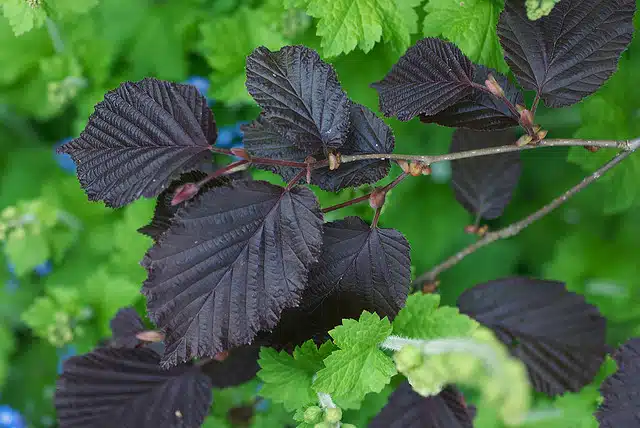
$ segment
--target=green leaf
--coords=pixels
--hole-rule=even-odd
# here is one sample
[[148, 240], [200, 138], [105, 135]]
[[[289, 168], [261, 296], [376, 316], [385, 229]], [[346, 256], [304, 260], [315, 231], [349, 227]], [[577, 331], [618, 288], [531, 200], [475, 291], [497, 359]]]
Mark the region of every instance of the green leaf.
[[[213, 70], [210, 77], [211, 85], [211, 96], [218, 100], [229, 103], [254, 103], [245, 86], [245, 72], [246, 58], [257, 46], [265, 46], [272, 51], [277, 50], [288, 43], [276, 30], [272, 13], [261, 9], [250, 9], [246, 7], [241, 7], [233, 14], [229, 16], [222, 16], [207, 21], [200, 26], [202, 37], [202, 50], [206, 59]], [[224, 43], [219, 42], [224, 39]]]
[[311, 339], [302, 345], [295, 348], [292, 355], [284, 351], [278, 352], [274, 349], [263, 347], [260, 352], [259, 364], [261, 368], [257, 376], [265, 382], [260, 392], [261, 396], [268, 398], [277, 403], [282, 403], [287, 411], [293, 411], [309, 404], [317, 402], [317, 397], [311, 386], [313, 377], [323, 366], [322, 361], [333, 350], [333, 345], [329, 342], [325, 343], [318, 349]]
[[[48, 1], [46, 6], [50, 6], [57, 17], [63, 17], [69, 15], [76, 15], [83, 14], [87, 12], [98, 4], [98, 0], [57, 0], [53, 1]], [[109, 1], [111, 0], [104, 0]]]
[[92, 306], [95, 310], [102, 334], [108, 336], [110, 332], [109, 322], [120, 308], [132, 305], [141, 298], [140, 289], [140, 284], [133, 281], [128, 278], [109, 271], [104, 267], [101, 267], [92, 275], [87, 279], [82, 295], [83, 301]]
[[346, 409], [359, 407], [366, 394], [371, 392], [378, 393], [386, 386], [397, 372], [393, 361], [389, 356], [379, 349], [379, 344], [385, 340], [392, 332], [391, 324], [387, 318], [380, 319], [378, 315], [364, 311], [358, 320], [345, 319], [342, 324], [329, 332], [335, 343], [340, 349], [331, 353], [324, 361], [325, 368], [319, 371], [313, 385], [315, 391], [329, 393], [339, 407]]
[[417, 33], [419, 31], [418, 22], [419, 17], [417, 12], [415, 8], [421, 5], [425, 0], [395, 0], [401, 14], [409, 32], [411, 34]]
[[12, 84], [22, 76], [30, 71], [37, 70], [40, 58], [52, 54], [52, 47], [49, 38], [45, 30], [32, 31], [19, 37], [15, 36], [8, 22], [4, 19], [0, 18], [0, 47], [0, 69], [2, 69], [2, 73], [0, 73], [0, 84], [4, 85]]
[[405, 307], [398, 314], [393, 323], [394, 334], [407, 337], [427, 340], [445, 337], [465, 337], [471, 335], [477, 326], [476, 322], [465, 315], [459, 313], [457, 308], [448, 306], [440, 307], [440, 296], [435, 294], [413, 294], [408, 297]]
[[[411, 25], [407, 18], [409, 5], [400, 6], [396, 0], [307, 0], [307, 13], [311, 16], [319, 19], [317, 26], [317, 35], [322, 38], [321, 46], [325, 57], [331, 57], [350, 52], [357, 47], [368, 53], [381, 38], [392, 46], [395, 51], [401, 53], [409, 46]], [[417, 0], [410, 0], [412, 4]]]
[[8, 234], [4, 250], [15, 267], [15, 272], [17, 276], [22, 276], [32, 271], [35, 267], [49, 259], [50, 255], [49, 247], [46, 239], [42, 234], [28, 233], [22, 228], [18, 228], [13, 230]]
[[435, 37], [442, 36], [457, 45], [473, 62], [485, 65], [503, 72], [508, 71], [508, 66], [504, 60], [502, 51], [496, 31], [497, 22], [505, 2], [494, 0], [430, 0], [424, 8], [427, 13], [423, 25], [423, 34], [427, 37]]
[[0, 388], [4, 385], [8, 371], [8, 365], [7, 363], [10, 355], [14, 352], [15, 348], [15, 342], [12, 330], [6, 326], [0, 323]]
[[35, 4], [39, 3], [34, 0], [0, 0], [0, 6], [2, 6], [4, 16], [9, 22], [16, 36], [22, 35], [24, 33], [29, 31], [34, 28], [38, 28], [44, 24], [46, 18], [46, 14], [42, 7]]
[[[574, 138], [585, 139], [616, 139], [621, 140], [635, 138], [640, 134], [640, 122], [637, 117], [637, 100], [640, 96], [640, 86], [628, 84], [636, 79], [637, 70], [640, 66], [640, 51], [637, 44], [633, 44], [631, 48], [632, 52], [621, 59], [618, 72], [608, 81], [598, 93], [586, 99], [581, 105], [582, 127], [575, 133]], [[603, 200], [599, 201], [605, 214], [619, 213], [640, 204], [640, 193], [630, 183], [637, 183], [640, 178], [640, 157], [632, 155], [599, 179], [597, 185], [602, 191]], [[602, 149], [593, 154], [581, 147], [574, 147], [569, 150], [568, 161], [578, 165], [590, 173], [614, 157], [615, 151]]]

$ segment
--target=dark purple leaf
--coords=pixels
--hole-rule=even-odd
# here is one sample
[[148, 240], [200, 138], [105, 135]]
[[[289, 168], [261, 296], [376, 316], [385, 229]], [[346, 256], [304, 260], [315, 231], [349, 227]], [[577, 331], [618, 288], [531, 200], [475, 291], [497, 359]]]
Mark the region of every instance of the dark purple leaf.
[[[499, 154], [474, 157], [452, 161], [452, 172], [451, 183], [457, 201], [468, 211], [472, 214], [487, 219], [493, 219], [499, 217], [509, 203], [520, 178], [521, 170], [521, 164], [519, 151]], [[450, 149], [450, 153], [507, 145], [514, 144], [517, 139], [514, 132], [508, 130], [487, 132], [459, 129], [454, 132]]]
[[129, 348], [136, 348], [141, 342], [136, 336], [136, 334], [145, 331], [145, 327], [141, 319], [136, 310], [132, 307], [127, 307], [119, 310], [110, 323], [112, 334], [111, 346]]
[[[393, 152], [395, 141], [392, 130], [367, 107], [353, 103], [350, 109], [350, 118], [351, 124], [349, 133], [346, 143], [338, 151], [343, 155], [388, 154]], [[322, 189], [335, 192], [347, 187], [354, 187], [377, 182], [388, 174], [390, 167], [389, 160], [366, 160], [341, 164], [338, 169], [332, 171], [327, 167], [316, 170], [312, 176], [312, 183], [318, 185]]]
[[420, 114], [433, 115], [447, 108], [464, 99], [471, 94], [474, 75], [473, 63], [453, 44], [437, 38], [426, 38], [417, 42], [414, 46], [410, 47], [392, 68], [382, 81], [371, 84], [379, 92], [380, 110], [387, 116], [395, 116], [402, 121], [407, 121]]
[[410, 247], [404, 236], [396, 230], [372, 228], [358, 217], [348, 217], [342, 220], [325, 224], [323, 236], [324, 243], [319, 263], [313, 267], [309, 277], [309, 286], [305, 292], [304, 303], [306, 307], [312, 310], [330, 295], [334, 294], [351, 293], [357, 295], [364, 305], [373, 310], [381, 316], [394, 317], [405, 303], [410, 282]]
[[[435, 123], [445, 126], [488, 131], [504, 129], [517, 126], [519, 122], [519, 117], [513, 114], [504, 102], [498, 98], [474, 87], [470, 95], [453, 105], [434, 115], [420, 115], [420, 120], [425, 123]], [[524, 99], [518, 88], [503, 75], [494, 70], [481, 65], [475, 65], [474, 82], [484, 86], [489, 74], [492, 74], [504, 91], [506, 97], [514, 106], [518, 104], [524, 105]]]
[[618, 370], [604, 381], [600, 389], [604, 400], [596, 412], [596, 417], [600, 423], [600, 428], [640, 427], [640, 338], [633, 338], [620, 347], [613, 356], [618, 364]]
[[[392, 152], [395, 144], [394, 136], [390, 128], [370, 110], [364, 106], [354, 103], [350, 107], [350, 127], [346, 142], [338, 151], [343, 155], [348, 155], [382, 153], [387, 154]], [[261, 113], [256, 121], [243, 127], [245, 147], [253, 157], [258, 157], [302, 162], [307, 158], [307, 153], [299, 149], [290, 141], [283, 136], [283, 132]], [[390, 168], [390, 162], [386, 160], [364, 160], [364, 161], [345, 163], [336, 170], [331, 171], [328, 167], [315, 169], [311, 176], [311, 183], [317, 185], [324, 190], [335, 192], [346, 187], [355, 187], [365, 184], [375, 183], [386, 176]], [[300, 170], [295, 168], [275, 166], [261, 166], [257, 166], [269, 170], [282, 176], [283, 180], [290, 181]], [[322, 153], [312, 154], [316, 160], [324, 160], [326, 156]]]
[[61, 146], [57, 152], [70, 154], [76, 164], [79, 181], [91, 200], [103, 200], [108, 206], [121, 207], [141, 197], [156, 197], [180, 173], [196, 169], [211, 156], [209, 148], [216, 138], [217, 132], [212, 113], [205, 99], [193, 86], [179, 84], [148, 78], [138, 82], [127, 82], [105, 95], [105, 99], [97, 105], [85, 129], [79, 137]]
[[261, 107], [270, 120], [284, 132], [283, 136], [308, 154], [338, 148], [345, 142], [349, 127], [349, 100], [340, 85], [333, 67], [322, 61], [317, 53], [308, 47], [299, 46], [286, 46], [274, 53], [263, 47], [257, 47], [247, 59], [247, 78], [246, 85], [249, 93]]
[[584, 297], [567, 290], [562, 282], [532, 279], [521, 277], [513, 277], [487, 282], [465, 291], [458, 299], [458, 305], [461, 311], [494, 331], [499, 339], [507, 345], [513, 355], [523, 361], [527, 368], [532, 385], [537, 391], [554, 396], [569, 391], [575, 392], [593, 381], [605, 357], [607, 349], [605, 339], [606, 321], [595, 307], [585, 302]]
[[55, 397], [55, 404], [61, 428], [110, 428], [114, 427], [129, 428], [148, 428], [169, 427], [192, 428], [200, 427], [208, 413], [212, 398], [210, 380], [197, 367], [185, 366], [164, 370], [159, 365], [159, 355], [148, 349], [98, 348], [88, 354], [72, 357], [64, 363], [63, 372], [57, 383]]
[[636, 7], [636, 0], [563, 0], [556, 4], [549, 15], [532, 22], [527, 17], [524, 0], [507, 0], [498, 25], [498, 33], [505, 52], [505, 58], [523, 88], [538, 91], [547, 106], [554, 107], [568, 106], [597, 91], [616, 70], [619, 57], [631, 41], [634, 28], [632, 20]]
[[222, 361], [213, 360], [202, 366], [202, 370], [211, 380], [213, 387], [220, 388], [225, 388], [242, 384], [254, 378], [259, 368], [258, 362], [260, 347], [257, 345], [245, 345], [230, 350], [228, 356]]
[[[193, 201], [193, 198], [178, 205], [171, 204], [175, 190], [186, 183], [194, 183], [199, 181], [208, 175], [199, 171], [194, 171], [183, 174], [158, 196], [153, 217], [149, 224], [138, 229], [139, 232], [152, 238], [156, 241], [158, 241], [171, 224], [173, 217], [180, 207]], [[212, 188], [230, 183], [227, 177], [218, 177], [217, 179], [211, 180], [201, 188], [200, 193]]]
[[322, 217], [316, 197], [309, 189], [298, 187], [289, 190], [261, 181], [240, 181], [228, 186], [214, 188], [177, 212], [171, 226], [159, 241], [146, 254], [143, 263], [149, 274], [143, 288], [150, 317], [166, 334], [166, 350], [162, 363], [166, 368], [193, 357], [211, 356], [234, 347], [250, 343], [258, 331], [274, 328], [283, 309], [296, 306], [306, 285], [309, 270], [320, 254], [322, 242]]
[[454, 386], [448, 386], [439, 395], [428, 397], [422, 396], [414, 391], [408, 382], [403, 382], [390, 396], [388, 402], [379, 414], [375, 416], [369, 424], [367, 428], [472, 428], [472, 417], [465, 404], [461, 394]]

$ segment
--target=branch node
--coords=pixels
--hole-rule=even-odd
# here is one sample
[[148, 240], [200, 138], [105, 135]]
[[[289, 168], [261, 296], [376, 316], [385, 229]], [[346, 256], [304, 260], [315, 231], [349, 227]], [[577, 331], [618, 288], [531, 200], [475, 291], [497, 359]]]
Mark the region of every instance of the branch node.
[[341, 163], [341, 154], [338, 152], [332, 152], [328, 154], [329, 168], [331, 170], [337, 170]]

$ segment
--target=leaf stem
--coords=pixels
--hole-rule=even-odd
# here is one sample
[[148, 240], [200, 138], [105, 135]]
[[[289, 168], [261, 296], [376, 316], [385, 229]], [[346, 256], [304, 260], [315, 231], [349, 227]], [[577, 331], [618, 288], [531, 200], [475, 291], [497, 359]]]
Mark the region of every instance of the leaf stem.
[[230, 173], [235, 169], [250, 163], [250, 160], [238, 160], [240, 161], [233, 162], [224, 167], [213, 172], [208, 175], [201, 180], [196, 183], [196, 186], [199, 188], [210, 181], [223, 175]]
[[540, 92], [537, 92], [531, 108], [531, 112], [534, 117], [540, 100]]
[[306, 165], [305, 164], [305, 169], [302, 170], [297, 173], [291, 181], [287, 184], [286, 189], [288, 191], [292, 189], [302, 178], [306, 177], [307, 173], [306, 169]]
[[323, 209], [322, 210], [323, 213], [327, 213], [333, 211], [346, 207], [362, 202], [368, 200], [371, 194], [372, 193], [368, 193], [368, 194], [361, 196], [355, 198]]
[[[385, 194], [395, 187], [407, 177], [408, 177], [408, 174], [403, 172], [390, 183], [367, 194], [362, 196], [357, 197], [335, 205], [322, 209], [322, 213], [327, 213], [333, 211], [356, 204], [362, 202], [369, 200], [372, 194], [378, 191], [382, 190]], [[373, 224], [372, 227], [376, 227]]]
[[392, 154], [375, 154], [341, 155], [341, 164], [363, 160], [380, 159], [415, 161], [424, 163], [428, 165], [439, 162], [448, 161], [513, 152], [528, 150], [544, 147], [553, 147], [562, 146], [566, 147], [581, 146], [591, 146], [601, 148], [610, 148], [621, 149], [625, 151], [630, 151], [635, 140], [591, 140], [569, 139], [546, 139], [535, 143], [523, 146], [509, 145], [464, 151], [439, 155], [414, 155]]
[[371, 225], [371, 229], [375, 229], [377, 226], [380, 216], [382, 209], [382, 207], [380, 207], [376, 209], [375, 212]]
[[439, 274], [456, 265], [466, 257], [483, 247], [495, 241], [508, 238], [516, 235], [530, 225], [548, 214], [595, 181], [630, 155], [640, 147], [640, 138], [634, 140], [626, 142], [625, 149], [608, 162], [591, 174], [586, 177], [579, 183], [537, 211], [524, 218], [519, 221], [499, 230], [493, 232], [489, 232], [480, 239], [449, 258], [429, 271], [419, 276], [414, 282], [414, 289], [423, 284], [436, 280]]

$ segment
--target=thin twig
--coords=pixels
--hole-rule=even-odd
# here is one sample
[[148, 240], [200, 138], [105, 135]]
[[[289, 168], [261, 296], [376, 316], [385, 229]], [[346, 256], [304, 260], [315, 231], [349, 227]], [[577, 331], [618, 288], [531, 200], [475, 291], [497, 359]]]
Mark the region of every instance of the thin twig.
[[368, 193], [368, 194], [337, 204], [326, 208], [323, 208], [321, 212], [326, 213], [336, 210], [356, 204], [364, 201], [368, 200], [371, 194], [372, 193]]
[[466, 257], [481, 248], [495, 241], [508, 238], [516, 235], [521, 231], [533, 223], [551, 212], [592, 183], [596, 181], [608, 171], [617, 165], [640, 147], [640, 138], [627, 142], [626, 150], [619, 153], [611, 160], [605, 164], [593, 173], [586, 177], [579, 183], [555, 199], [550, 203], [525, 218], [502, 229], [493, 232], [489, 232], [476, 242], [470, 245], [427, 272], [419, 276], [413, 283], [416, 288], [422, 284], [434, 281], [438, 276], [441, 273], [456, 265]]
[[540, 100], [540, 92], [537, 92], [533, 103], [531, 109], [531, 113], [535, 116], [536, 111]]
[[438, 162], [462, 159], [528, 150], [543, 147], [550, 147], [563, 146], [567, 147], [576, 146], [590, 146], [600, 148], [610, 148], [621, 149], [626, 151], [631, 150], [632, 140], [589, 140], [567, 139], [546, 139], [536, 143], [522, 146], [510, 145], [494, 147], [436, 155], [414, 155], [392, 154], [377, 154], [341, 155], [341, 164], [369, 159], [418, 161], [429, 165]]

